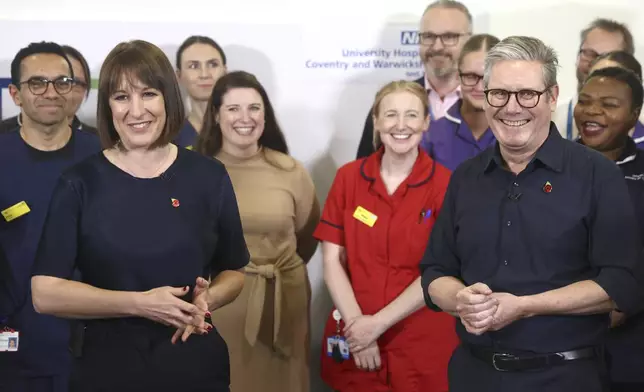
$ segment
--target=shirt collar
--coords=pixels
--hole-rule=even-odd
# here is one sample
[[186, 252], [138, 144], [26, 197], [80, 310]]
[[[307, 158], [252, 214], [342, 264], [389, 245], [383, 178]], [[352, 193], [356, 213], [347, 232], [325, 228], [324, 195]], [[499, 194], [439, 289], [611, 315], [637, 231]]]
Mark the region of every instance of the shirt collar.
[[461, 124], [462, 122], [462, 117], [460, 111], [462, 103], [462, 99], [459, 99], [458, 101], [447, 110], [444, 116], [446, 119], [452, 122], [457, 124]]
[[[636, 144], [633, 138], [628, 137], [626, 144], [622, 152], [615, 162], [618, 166], [632, 161], [636, 158], [638, 151]], [[577, 141], [579, 144], [584, 145], [583, 141], [580, 136]]]
[[[435, 90], [434, 88], [427, 79], [426, 77], [423, 78], [424, 81], [424, 85], [425, 89], [428, 94]], [[461, 88], [460, 83], [456, 88], [447, 94], [446, 95], [456, 94], [460, 99], [461, 95]]]
[[[435, 163], [427, 154], [424, 150], [419, 147], [419, 153], [411, 172], [407, 178], [401, 185], [406, 184], [407, 187], [418, 187], [429, 181], [433, 175], [435, 170]], [[382, 146], [375, 152], [363, 160], [360, 167], [360, 174], [363, 179], [372, 183], [372, 186], [380, 176], [381, 161], [384, 153], [384, 146]]]
[[[551, 120], [548, 136], [544, 142], [537, 151], [533, 160], [537, 160], [554, 171], [559, 172], [563, 171], [563, 164], [565, 141], [561, 136], [555, 124]], [[500, 150], [500, 144], [496, 143], [494, 148], [490, 149], [486, 152], [484, 172], [488, 172], [496, 166], [503, 167], [504, 163]]]

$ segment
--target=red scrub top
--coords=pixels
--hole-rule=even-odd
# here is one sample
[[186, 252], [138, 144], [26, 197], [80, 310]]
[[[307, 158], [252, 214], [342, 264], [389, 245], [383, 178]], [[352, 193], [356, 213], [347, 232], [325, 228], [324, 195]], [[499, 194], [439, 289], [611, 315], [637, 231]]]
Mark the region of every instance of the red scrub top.
[[[450, 171], [434, 161], [421, 149], [409, 177], [389, 196], [380, 175], [380, 163], [384, 152], [382, 148], [366, 158], [348, 163], [339, 169], [327, 199], [320, 223], [313, 234], [319, 241], [327, 241], [344, 247], [346, 252], [348, 275], [357, 301], [363, 314], [373, 315], [397, 298], [420, 275], [419, 267], [430, 233], [441, 207], [450, 177]], [[353, 358], [338, 364], [326, 354], [326, 338], [335, 335], [336, 323], [330, 314], [326, 323], [321, 360], [321, 374], [324, 381], [335, 390], [343, 392], [359, 391], [430, 392], [447, 391], [447, 364], [458, 342], [454, 326], [455, 318], [446, 313], [437, 313], [424, 307], [384, 332], [378, 341], [382, 365], [379, 371], [370, 372], [356, 368]], [[359, 206], [378, 217], [371, 227], [353, 216]]]

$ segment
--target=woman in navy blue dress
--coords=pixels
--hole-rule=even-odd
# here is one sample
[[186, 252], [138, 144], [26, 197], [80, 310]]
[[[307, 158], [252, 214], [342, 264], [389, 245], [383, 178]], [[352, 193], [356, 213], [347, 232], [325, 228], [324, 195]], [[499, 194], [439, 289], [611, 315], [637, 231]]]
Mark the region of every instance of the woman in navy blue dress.
[[[71, 378], [71, 391], [229, 391], [229, 366], [227, 345], [208, 321], [210, 312], [234, 300], [243, 287], [244, 275], [240, 271], [249, 261], [234, 192], [226, 170], [221, 163], [170, 143], [176, 137], [184, 117], [179, 88], [170, 63], [158, 47], [143, 41], [120, 43], [106, 58], [100, 73], [97, 125], [105, 150], [73, 167], [62, 175], [54, 192], [39, 248], [32, 285], [34, 307], [38, 312], [66, 318], [85, 319], [86, 328]], [[81, 271], [83, 282], [70, 281], [75, 266]]]

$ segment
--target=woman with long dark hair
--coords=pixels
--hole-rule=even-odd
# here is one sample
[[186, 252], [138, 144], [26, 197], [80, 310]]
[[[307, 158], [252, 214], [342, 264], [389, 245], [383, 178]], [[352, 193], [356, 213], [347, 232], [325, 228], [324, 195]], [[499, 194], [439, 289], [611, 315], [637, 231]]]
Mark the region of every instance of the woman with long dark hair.
[[320, 211], [313, 183], [305, 167], [288, 154], [285, 138], [278, 124], [273, 107], [264, 88], [252, 74], [239, 71], [222, 76], [215, 85], [206, 114], [203, 128], [196, 146], [197, 151], [224, 163], [233, 183], [239, 206], [245, 239], [250, 251], [251, 261], [247, 267], [244, 289], [234, 303], [211, 314], [213, 323], [229, 345], [231, 362], [231, 387], [233, 392], [305, 392], [309, 390], [309, 314], [310, 288], [306, 265], [316, 251], [317, 243], [312, 234], [319, 218]]

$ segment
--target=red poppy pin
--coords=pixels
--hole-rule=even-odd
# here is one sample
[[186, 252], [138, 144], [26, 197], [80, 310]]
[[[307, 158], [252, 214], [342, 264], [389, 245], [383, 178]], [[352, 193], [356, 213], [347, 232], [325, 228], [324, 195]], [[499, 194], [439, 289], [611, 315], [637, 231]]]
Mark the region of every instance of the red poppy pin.
[[543, 189], [543, 191], [546, 193], [551, 193], [552, 189], [552, 184], [548, 181], [544, 184]]
[[176, 208], [180, 206], [180, 203], [178, 199], [171, 198], [171, 202], [172, 206]]

